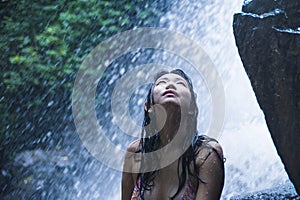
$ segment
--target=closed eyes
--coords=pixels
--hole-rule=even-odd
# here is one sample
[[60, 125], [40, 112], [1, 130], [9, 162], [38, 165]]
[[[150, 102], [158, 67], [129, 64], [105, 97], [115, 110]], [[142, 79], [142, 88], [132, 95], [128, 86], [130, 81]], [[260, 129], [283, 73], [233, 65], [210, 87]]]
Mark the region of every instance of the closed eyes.
[[157, 82], [156, 85], [159, 85], [167, 83], [167, 81], [163, 80], [161, 80]]
[[179, 81], [175, 83], [178, 84], [182, 85], [186, 87], [186, 85], [183, 81]]
[[[160, 85], [168, 83], [168, 81], [166, 80], [159, 80], [156, 84], [156, 85]], [[176, 81], [176, 84], [181, 85], [185, 87], [187, 87], [186, 83], [182, 81]]]

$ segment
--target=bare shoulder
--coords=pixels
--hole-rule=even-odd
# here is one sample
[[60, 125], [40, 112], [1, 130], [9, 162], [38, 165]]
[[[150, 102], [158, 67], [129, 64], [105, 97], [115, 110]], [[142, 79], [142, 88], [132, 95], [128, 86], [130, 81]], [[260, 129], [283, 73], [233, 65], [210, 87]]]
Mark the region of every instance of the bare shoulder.
[[216, 152], [221, 159], [223, 160], [223, 150], [221, 146], [218, 142], [214, 141], [209, 141], [208, 144], [209, 145], [212, 147], [215, 152], [216, 150]]
[[197, 160], [199, 157], [198, 165], [198, 169], [199, 177], [204, 180], [205, 184], [199, 184], [198, 188], [197, 197], [196, 199], [220, 199], [221, 194], [224, 184], [224, 179], [225, 175], [223, 157], [223, 151], [221, 145], [215, 140], [207, 140], [209, 141], [204, 141], [202, 145], [199, 150], [199, 156], [197, 156]]
[[213, 141], [208, 141], [204, 142], [202, 146], [199, 149], [199, 151], [196, 158], [196, 162], [198, 166], [202, 165], [208, 158], [215, 160], [221, 160], [223, 163], [223, 150], [220, 144], [216, 141], [212, 140]]
[[140, 139], [138, 139], [132, 142], [128, 145], [127, 150], [129, 152], [134, 152], [135, 153], [140, 151]]
[[[140, 139], [139, 139], [132, 142], [128, 145], [126, 155], [125, 153], [125, 158], [124, 162], [123, 171], [134, 173], [138, 173], [140, 168], [141, 157]], [[136, 175], [132, 175], [134, 176], [132, 177], [135, 182], [136, 179]]]

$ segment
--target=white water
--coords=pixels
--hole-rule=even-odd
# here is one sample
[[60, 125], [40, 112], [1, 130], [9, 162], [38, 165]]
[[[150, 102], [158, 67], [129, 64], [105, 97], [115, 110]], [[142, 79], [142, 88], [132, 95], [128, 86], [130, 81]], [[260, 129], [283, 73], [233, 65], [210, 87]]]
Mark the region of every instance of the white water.
[[[229, 2], [224, 0], [216, 0], [212, 2], [206, 1], [183, 0], [178, 0], [164, 16], [160, 19], [160, 26], [183, 34], [189, 38], [195, 40], [205, 51], [209, 55], [221, 76], [225, 88], [226, 104], [226, 114], [223, 129], [218, 139], [223, 148], [226, 159], [225, 168], [225, 183], [222, 195], [222, 199], [229, 199], [234, 196], [270, 188], [287, 182], [288, 178], [280, 159], [277, 153], [265, 122], [264, 115], [259, 106], [249, 80], [241, 62], [235, 42], [232, 25], [233, 21], [233, 14], [241, 11], [243, 0]], [[196, 82], [199, 78], [190, 74], [195, 86], [202, 84]], [[113, 199], [120, 199], [120, 192], [111, 197]], [[203, 112], [209, 117], [210, 105], [208, 105], [207, 110]], [[203, 122], [208, 122], [204, 118]]]
[[223, 148], [225, 156], [227, 160], [225, 164], [226, 176], [222, 199], [228, 199], [233, 196], [265, 189], [287, 182], [288, 178], [280, 159], [277, 153], [266, 125], [263, 113], [258, 104], [249, 80], [246, 74], [239, 56], [237, 48], [235, 44], [232, 25], [234, 13], [242, 12], [241, 11], [243, 1], [227, 1], [223, 0], [207, 1], [191, 1], [179, 1], [173, 4], [171, 9], [161, 20], [161, 25], [169, 29], [182, 33], [186, 36], [198, 42], [210, 57], [214, 63], [222, 78], [225, 90], [226, 102], [226, 114], [225, 121], [221, 135], [218, 139]]

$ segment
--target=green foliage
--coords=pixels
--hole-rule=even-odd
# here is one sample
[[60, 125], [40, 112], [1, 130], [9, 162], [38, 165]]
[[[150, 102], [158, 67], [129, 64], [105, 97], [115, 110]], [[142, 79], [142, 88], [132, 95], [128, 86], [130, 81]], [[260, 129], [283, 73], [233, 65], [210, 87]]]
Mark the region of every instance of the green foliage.
[[[43, 134], [45, 127], [41, 127], [41, 116], [49, 106], [49, 102], [54, 101], [56, 108], [55, 116], [62, 115], [65, 110], [59, 108], [69, 106], [72, 86], [76, 73], [85, 56], [99, 43], [109, 37], [119, 32], [130, 29], [136, 26], [147, 26], [152, 25], [162, 13], [162, 9], [154, 8], [150, 6], [152, 2], [146, 2], [141, 0], [131, 1], [87, 0], [79, 0], [75, 1], [59, 0], [54, 1], [50, 0], [37, 1], [31, 0], [24, 0], [16, 1], [1, 1], [0, 14], [1, 18], [0, 31], [0, 62], [1, 68], [0, 77], [0, 106], [1, 112], [0, 143], [14, 135], [32, 131], [36, 134]], [[48, 118], [52, 117], [50, 113]]]

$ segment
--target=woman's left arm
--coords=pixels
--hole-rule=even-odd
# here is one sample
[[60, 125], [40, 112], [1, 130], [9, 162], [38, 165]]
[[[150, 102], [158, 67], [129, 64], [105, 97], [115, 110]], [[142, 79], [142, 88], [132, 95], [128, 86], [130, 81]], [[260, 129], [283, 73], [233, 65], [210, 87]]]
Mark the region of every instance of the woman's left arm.
[[201, 158], [197, 160], [197, 164], [199, 168], [199, 174], [200, 178], [206, 183], [199, 182], [196, 199], [199, 200], [216, 200], [220, 199], [222, 191], [224, 184], [224, 171], [223, 152], [221, 146], [216, 142], [209, 142], [208, 144], [212, 147], [204, 161], [200, 162]]

